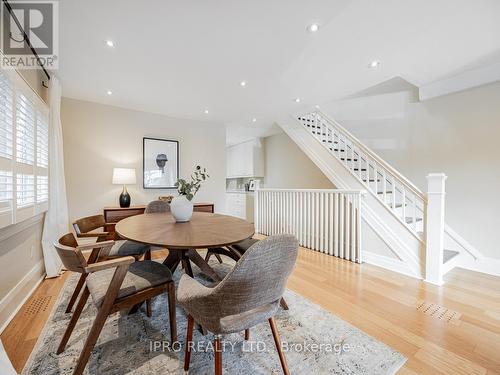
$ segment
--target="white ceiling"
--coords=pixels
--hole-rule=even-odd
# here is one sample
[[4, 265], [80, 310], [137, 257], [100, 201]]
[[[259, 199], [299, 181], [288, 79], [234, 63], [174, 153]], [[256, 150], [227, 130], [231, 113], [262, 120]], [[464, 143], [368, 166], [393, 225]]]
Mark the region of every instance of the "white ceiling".
[[[147, 1], [115, 0], [60, 0], [60, 76], [63, 84], [64, 96], [174, 116], [228, 124], [229, 142], [233, 143], [244, 137], [273, 133], [272, 123], [278, 117], [347, 96], [397, 76], [419, 86], [497, 57], [500, 50], [500, 0], [488, 0], [242, 0], [151, 0]], [[305, 30], [314, 21], [321, 25], [319, 32], [312, 34]], [[372, 60], [381, 60], [381, 65], [374, 70], [367, 67]], [[108, 48], [105, 43], [108, 38], [115, 42], [115, 48]], [[249, 82], [243, 89], [238, 83], [243, 80]], [[112, 97], [105, 94], [108, 89], [113, 91]], [[298, 104], [293, 100], [297, 97], [303, 99]]]

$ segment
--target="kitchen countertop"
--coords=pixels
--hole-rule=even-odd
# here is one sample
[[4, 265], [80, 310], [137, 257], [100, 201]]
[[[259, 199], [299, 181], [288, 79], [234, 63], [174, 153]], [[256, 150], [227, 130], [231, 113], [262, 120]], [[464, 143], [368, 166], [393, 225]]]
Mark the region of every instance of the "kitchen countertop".
[[254, 192], [253, 191], [237, 190], [226, 190], [226, 193], [235, 194], [254, 194]]

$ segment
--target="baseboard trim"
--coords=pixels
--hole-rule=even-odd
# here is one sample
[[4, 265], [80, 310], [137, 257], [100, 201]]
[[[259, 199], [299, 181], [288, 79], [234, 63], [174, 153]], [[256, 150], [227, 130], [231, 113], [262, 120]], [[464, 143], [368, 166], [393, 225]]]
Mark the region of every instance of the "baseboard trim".
[[402, 274], [409, 276], [413, 278], [420, 279], [409, 266], [402, 261], [395, 258], [391, 258], [386, 256], [371, 252], [367, 251], [363, 251], [363, 261], [370, 264]]
[[500, 258], [483, 257], [482, 259], [475, 260], [465, 259], [456, 263], [455, 268], [461, 268], [473, 271], [487, 274], [500, 277]]
[[[18, 282], [0, 302], [0, 313], [10, 308], [13, 310], [8, 314], [8, 318], [4, 321], [0, 321], [0, 334], [1, 334], [28, 299], [44, 279], [45, 278], [44, 265], [43, 259], [41, 260]], [[21, 292], [25, 286], [31, 283], [33, 283], [33, 287], [31, 287], [29, 291], [16, 306], [12, 307], [11, 304]]]

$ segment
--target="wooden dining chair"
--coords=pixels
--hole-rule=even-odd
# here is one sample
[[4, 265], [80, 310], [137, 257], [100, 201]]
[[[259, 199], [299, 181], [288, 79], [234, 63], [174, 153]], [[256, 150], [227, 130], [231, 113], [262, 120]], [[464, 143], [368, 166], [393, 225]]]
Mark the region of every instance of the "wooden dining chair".
[[194, 322], [198, 323], [211, 332], [215, 334], [214, 344], [215, 352], [215, 375], [222, 375], [222, 362], [221, 335], [245, 331], [245, 338], [249, 339], [249, 329], [257, 324], [268, 321], [271, 329], [281, 364], [284, 373], [288, 375], [289, 371], [282, 348], [274, 317], [279, 307], [279, 303], [285, 290], [287, 280], [295, 264], [298, 252], [298, 241], [293, 235], [278, 235], [269, 237], [250, 247], [219, 284], [214, 287], [207, 287], [185, 274], [181, 277], [177, 294], [178, 301], [188, 315], [188, 323], [185, 347], [185, 354], [184, 371], [189, 370]]
[[[106, 223], [103, 215], [92, 215], [94, 216], [85, 217], [77, 220], [73, 223], [73, 227], [78, 238], [95, 238], [97, 242], [112, 240], [113, 235], [109, 232], [105, 231], [106, 226], [115, 225], [115, 223]], [[116, 240], [105, 259], [111, 259], [126, 256], [132, 256], [138, 261], [143, 255], [146, 260], [151, 260], [150, 246], [127, 240]], [[66, 313], [70, 313], [83, 287], [87, 275], [82, 273], [68, 304], [66, 309]], [[102, 254], [98, 260], [99, 248], [95, 248], [91, 253], [86, 263], [91, 264], [104, 259]], [[147, 314], [151, 317], [151, 303], [147, 301]], [[91, 246], [89, 249], [93, 249]]]
[[90, 295], [98, 311], [79, 358], [73, 374], [78, 375], [82, 374], [89, 359], [93, 348], [105, 323], [108, 316], [116, 312], [133, 306], [163, 293], [167, 293], [171, 341], [173, 343], [177, 341], [176, 320], [175, 286], [169, 268], [160, 263], [148, 260], [136, 261], [134, 257], [127, 256], [89, 264], [82, 255], [82, 250], [99, 248], [99, 255], [107, 256], [115, 244], [115, 241], [110, 240], [88, 245], [77, 245], [76, 238], [71, 232], [62, 237], [54, 245], [65, 267], [69, 270], [86, 274], [86, 284], [81, 296], [57, 350], [57, 354], [63, 353], [67, 343]]
[[144, 212], [145, 214], [156, 213], [166, 213], [171, 211], [170, 208], [170, 203], [160, 200], [155, 200], [150, 202], [146, 205], [146, 207]]

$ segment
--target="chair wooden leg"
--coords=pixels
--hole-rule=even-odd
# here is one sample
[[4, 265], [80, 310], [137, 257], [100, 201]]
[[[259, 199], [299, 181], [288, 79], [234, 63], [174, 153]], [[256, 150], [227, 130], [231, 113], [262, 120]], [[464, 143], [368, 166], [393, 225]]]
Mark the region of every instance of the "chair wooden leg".
[[216, 253], [214, 254], [217, 259], [221, 265], [223, 262], [223, 261], [219, 254]]
[[86, 278], [88, 274], [83, 273], [80, 277], [73, 293], [71, 297], [67, 307], [65, 311], [65, 313], [70, 313], [75, 303], [76, 302], [81, 290], [84, 285]]
[[250, 329], [246, 329], [245, 332], [245, 339], [247, 342], [250, 338]]
[[275, 343], [276, 349], [277, 349], [282, 368], [285, 375], [290, 375], [289, 371], [285, 356], [282, 350], [280, 337], [278, 332], [274, 318], [275, 317], [273, 317], [268, 320], [270, 325], [273, 336]]
[[175, 290], [175, 286], [174, 282], [169, 283], [168, 294], [168, 302], [169, 316], [169, 320], [171, 336], [171, 342], [172, 344], [176, 342], [177, 341], [176, 320], [176, 313]]
[[220, 340], [220, 335], [216, 335], [214, 341], [214, 348], [215, 352], [214, 354], [215, 360], [215, 375], [222, 375], [222, 352]]
[[[147, 299], [149, 300], [146, 300], [146, 315], [149, 317], [153, 316], [152, 315], [152, 306], [151, 299]], [[145, 252], [144, 256], [144, 260], [151, 260], [151, 250], [149, 250]]]
[[285, 310], [289, 310], [289, 308], [284, 298], [281, 298], [280, 303], [281, 307]]
[[207, 251], [205, 258], [205, 262], [208, 263], [210, 258], [212, 254], [210, 251]]
[[83, 373], [87, 363], [90, 357], [92, 350], [94, 346], [97, 341], [101, 331], [111, 310], [111, 307], [106, 307], [108, 308], [101, 307], [98, 312], [90, 331], [86, 341], [83, 349], [81, 353], [74, 371], [73, 375], [80, 375]]
[[57, 350], [57, 354], [62, 353], [65, 349], [66, 345], [79, 318], [89, 296], [89, 290], [85, 286], [85, 288], [73, 314], [70, 321]]
[[184, 366], [184, 370], [187, 371], [189, 370], [191, 351], [191, 345], [193, 333], [194, 320], [192, 316], [188, 315], [187, 319], [188, 321], [186, 338], [185, 345], [185, 353]]

